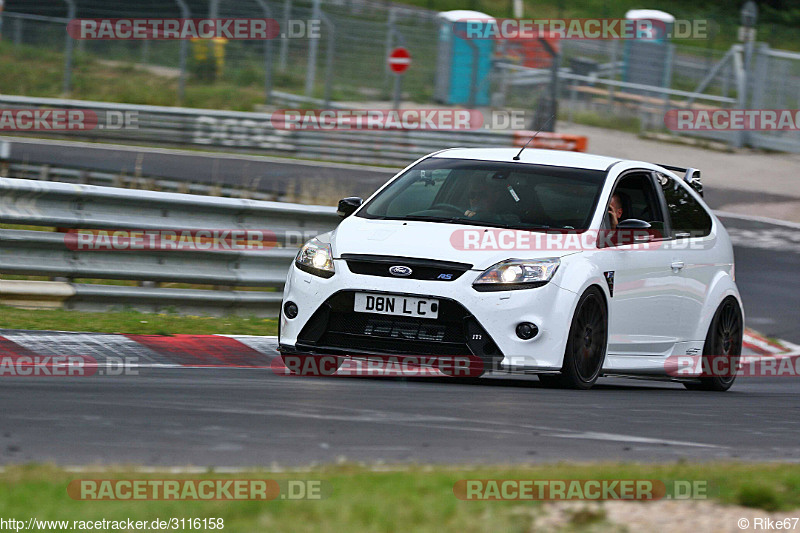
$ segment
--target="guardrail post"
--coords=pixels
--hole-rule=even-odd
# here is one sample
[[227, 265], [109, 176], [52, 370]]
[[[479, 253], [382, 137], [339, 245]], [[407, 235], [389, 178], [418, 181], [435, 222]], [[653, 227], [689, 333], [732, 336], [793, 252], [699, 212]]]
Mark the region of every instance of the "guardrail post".
[[[618, 41], [612, 38], [611, 43], [611, 52], [612, 74], [608, 77], [611, 79], [616, 80], [616, 66], [618, 54]], [[615, 86], [611, 85], [613, 86], [609, 86], [609, 104], [613, 106]]]
[[15, 17], [14, 22], [15, 20], [14, 29], [14, 46], [18, 46], [22, 44], [23, 24], [23, 19], [19, 17]]
[[[186, 39], [182, 39], [180, 45], [180, 74], [178, 92], [178, 100], [179, 104], [183, 104], [185, 96], [185, 91], [187, 68], [188, 42]], [[187, 19], [192, 17], [190, 11], [184, 0], [175, 0], [181, 11], [182, 18]]]
[[[540, 119], [541, 120], [549, 119], [536, 125], [536, 130], [540, 129], [547, 132], [555, 132], [556, 128], [559, 90], [559, 80], [560, 54], [550, 42], [543, 38], [538, 39], [550, 56], [551, 60], [551, 77], [549, 90], [550, 94], [549, 98], [551, 104], [547, 109], [548, 116]], [[552, 115], [552, 119], [550, 121], [550, 115]]]
[[10, 159], [10, 153], [11, 143], [4, 141], [0, 141], [0, 176], [9, 177], [10, 164], [8, 160]]
[[[305, 83], [305, 88], [304, 95], [312, 98], [315, 81], [316, 64], [319, 40], [315, 38], [313, 39], [309, 39], [309, 48], [307, 62], [307, 69]], [[321, 11], [320, 6], [321, 0], [313, 0], [312, 14], [311, 19], [314, 20], [319, 20]]]
[[[386, 33], [385, 48], [385, 52], [384, 57], [388, 57], [393, 47], [393, 39], [395, 31], [395, 25], [396, 13], [394, 7], [390, 7], [388, 16]], [[388, 92], [391, 71], [388, 62], [385, 62], [384, 67], [384, 74], [385, 72], [384, 80], [386, 85], [386, 89]]]
[[[74, 41], [67, 31], [67, 27], [65, 26], [66, 41], [65, 54], [65, 60], [63, 81], [62, 92], [65, 96], [69, 95], [71, 87], [71, 78], [73, 58]], [[68, 7], [68, 19], [72, 20], [76, 18], [76, 7], [75, 0], [64, 0]]]
[[320, 13], [322, 21], [324, 22], [328, 30], [328, 48], [326, 52], [326, 65], [324, 99], [324, 105], [326, 108], [330, 106], [332, 89], [333, 73], [333, 62], [335, 50], [335, 26], [328, 16], [323, 13]]
[[[281, 44], [279, 54], [279, 70], [284, 73], [287, 67], [288, 55], [288, 38], [284, 36], [281, 36]], [[284, 0], [283, 11], [283, 20], [280, 28], [282, 32], [287, 32], [289, 21], [291, 14], [292, 4], [292, 0]]]
[[[272, 71], [273, 39], [265, 39], [265, 47], [264, 51], [265, 57], [265, 103], [269, 104], [272, 87]], [[270, 19], [272, 18], [272, 13], [271, 9], [265, 0], [255, 0], [261, 7], [264, 12], [265, 18]], [[279, 33], [278, 37], [280, 37], [280, 28]]]
[[[667, 47], [667, 57], [664, 69], [662, 85], [664, 88], [669, 89], [671, 84], [674, 56], [674, 50], [675, 46], [670, 43]], [[664, 94], [664, 101], [663, 106], [665, 115], [670, 107], [670, 94], [666, 92]]]
[[[755, 53], [754, 60], [751, 69], [752, 77], [751, 93], [751, 100], [750, 105], [752, 109], [764, 109], [768, 106], [765, 97], [765, 82], [772, 79], [769, 75], [768, 69], [769, 57], [769, 46], [765, 43], [758, 43]], [[786, 105], [783, 102], [779, 105]], [[782, 77], [777, 77], [778, 81]]]
[[[736, 104], [739, 109], [744, 109], [746, 106], [747, 78], [747, 74], [744, 67], [744, 63], [742, 55], [744, 49], [740, 48], [733, 56], [733, 65], [735, 76], [737, 95], [737, 100]], [[738, 148], [742, 147], [745, 142], [745, 134], [744, 130], [733, 134], [733, 145]]]

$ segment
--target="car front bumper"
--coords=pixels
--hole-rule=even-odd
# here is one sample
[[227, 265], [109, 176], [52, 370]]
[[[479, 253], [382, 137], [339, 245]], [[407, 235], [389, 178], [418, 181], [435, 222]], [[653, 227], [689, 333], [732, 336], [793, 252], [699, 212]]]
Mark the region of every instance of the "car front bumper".
[[[327, 280], [291, 266], [284, 292], [284, 302], [294, 302], [298, 307], [298, 315], [291, 320], [281, 311], [279, 345], [283, 353], [355, 355], [376, 354], [447, 356], [457, 355], [478, 357], [493, 370], [554, 371], [561, 368], [569, 327], [578, 295], [551, 282], [537, 288], [491, 292], [478, 292], [471, 287], [479, 271], [469, 271], [452, 281], [429, 281], [356, 274], [348, 270], [346, 260], [335, 260], [336, 274]], [[382, 293], [440, 299], [440, 313], [436, 320], [353, 312], [354, 292]], [[516, 335], [516, 326], [522, 322], [530, 322], [538, 327], [539, 333], [532, 339], [522, 340]]]

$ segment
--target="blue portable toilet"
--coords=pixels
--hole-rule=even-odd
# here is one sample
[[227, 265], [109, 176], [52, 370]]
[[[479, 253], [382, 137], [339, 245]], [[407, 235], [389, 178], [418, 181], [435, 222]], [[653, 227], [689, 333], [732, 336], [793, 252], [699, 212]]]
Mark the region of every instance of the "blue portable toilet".
[[483, 30], [487, 30], [487, 25], [492, 25], [496, 29], [496, 20], [485, 13], [466, 10], [457, 10], [438, 13], [439, 28], [438, 49], [434, 96], [437, 101], [444, 104], [486, 106], [490, 103], [490, 73], [495, 42], [494, 38], [467, 38], [467, 20], [473, 28], [478, 27]]
[[670, 14], [659, 10], [643, 9], [629, 10], [624, 17], [628, 20], [646, 20], [651, 21], [653, 31], [650, 35], [639, 39], [626, 39], [624, 49], [622, 79], [627, 82], [660, 87], [668, 87], [671, 82], [671, 70], [669, 66], [672, 59], [672, 46], [669, 39], [676, 18]]

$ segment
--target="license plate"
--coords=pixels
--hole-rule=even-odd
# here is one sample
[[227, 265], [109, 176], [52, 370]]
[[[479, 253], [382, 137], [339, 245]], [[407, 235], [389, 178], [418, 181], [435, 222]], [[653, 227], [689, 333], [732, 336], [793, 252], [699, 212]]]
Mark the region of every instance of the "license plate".
[[438, 318], [439, 302], [437, 299], [432, 299], [387, 295], [381, 294], [355, 293], [354, 311], [358, 312], [432, 319]]

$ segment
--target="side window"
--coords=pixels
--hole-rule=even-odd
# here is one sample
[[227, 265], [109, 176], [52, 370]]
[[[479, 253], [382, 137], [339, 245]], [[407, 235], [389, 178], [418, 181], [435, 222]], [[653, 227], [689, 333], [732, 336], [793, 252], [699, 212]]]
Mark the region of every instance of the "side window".
[[710, 234], [712, 223], [712, 219], [703, 207], [696, 201], [688, 190], [680, 183], [664, 175], [658, 174], [671, 219], [673, 237], [702, 237]]
[[[650, 241], [664, 238], [665, 216], [652, 173], [648, 171], [635, 171], [626, 173], [616, 184], [607, 204], [602, 229], [611, 231], [607, 233], [610, 241], [603, 241], [597, 246], [621, 246], [638, 242]], [[625, 231], [616, 231], [625, 221], [630, 221]], [[646, 223], [648, 229], [641, 228], [639, 222]]]
[[612, 200], [618, 202], [621, 209], [619, 220], [634, 219], [642, 220], [651, 224], [654, 229], [663, 229], [663, 215], [650, 174], [645, 172], [634, 172], [623, 177], [616, 186], [612, 195]]

